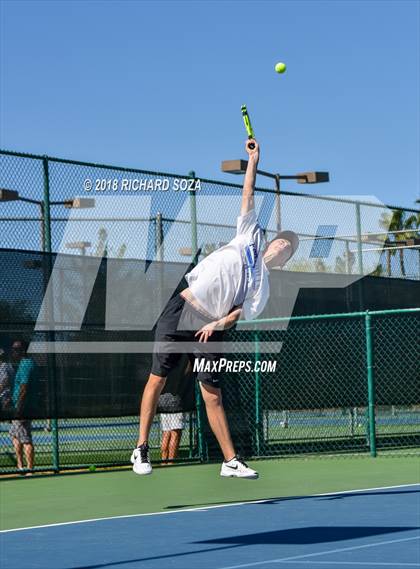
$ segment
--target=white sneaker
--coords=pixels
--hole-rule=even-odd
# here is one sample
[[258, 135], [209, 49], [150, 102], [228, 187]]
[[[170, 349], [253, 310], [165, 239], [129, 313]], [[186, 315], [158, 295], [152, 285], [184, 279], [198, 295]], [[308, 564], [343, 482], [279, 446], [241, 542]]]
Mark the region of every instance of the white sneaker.
[[249, 467], [244, 461], [237, 457], [235, 457], [227, 462], [223, 462], [221, 469], [220, 476], [225, 477], [235, 477], [251, 479], [257, 479], [259, 476], [258, 472]]
[[131, 456], [131, 462], [133, 465], [133, 470], [136, 474], [141, 475], [147, 475], [152, 474], [152, 467], [150, 461], [149, 452], [149, 448], [147, 444], [144, 444], [134, 450]]

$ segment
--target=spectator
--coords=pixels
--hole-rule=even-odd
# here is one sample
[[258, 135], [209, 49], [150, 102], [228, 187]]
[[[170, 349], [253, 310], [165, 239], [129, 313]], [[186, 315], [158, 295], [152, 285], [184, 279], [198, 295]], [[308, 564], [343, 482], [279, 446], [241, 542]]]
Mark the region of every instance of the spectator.
[[34, 448], [32, 438], [31, 420], [25, 419], [31, 411], [33, 400], [34, 389], [36, 382], [36, 368], [35, 363], [32, 358], [27, 355], [28, 343], [22, 340], [15, 340], [12, 346], [12, 360], [17, 366], [12, 395], [12, 401], [14, 406], [16, 419], [12, 421], [11, 427], [9, 432], [11, 436], [17, 459], [17, 466], [19, 470], [23, 470], [23, 451], [25, 456], [28, 470], [32, 470], [34, 463]]
[[0, 347], [0, 411], [3, 412], [11, 411], [12, 407], [12, 403], [11, 390], [13, 384], [14, 376], [14, 370], [11, 364], [7, 360], [5, 351]]
[[171, 461], [177, 458], [183, 427], [184, 429], [184, 413], [176, 411], [182, 408], [182, 402], [180, 396], [168, 392], [160, 395], [159, 400], [159, 406], [162, 411], [160, 417], [162, 435], [161, 446], [161, 457], [164, 464], [171, 464], [165, 461]]
[[[183, 429], [184, 427], [184, 414], [182, 413], [161, 413], [160, 417], [162, 434], [161, 449], [161, 453], [162, 461], [171, 461], [177, 458]], [[164, 464], [169, 464], [168, 462], [164, 462]]]

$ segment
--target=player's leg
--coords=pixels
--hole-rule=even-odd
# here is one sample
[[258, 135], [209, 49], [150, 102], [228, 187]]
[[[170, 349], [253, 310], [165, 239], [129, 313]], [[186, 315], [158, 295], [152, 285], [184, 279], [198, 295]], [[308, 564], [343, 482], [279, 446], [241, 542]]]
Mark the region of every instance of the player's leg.
[[[159, 319], [156, 326], [153, 351], [152, 369], [141, 400], [140, 411], [139, 437], [137, 443], [137, 449], [143, 446], [147, 447], [151, 426], [155, 415], [159, 397], [166, 382], [166, 378], [170, 370], [174, 367], [181, 356], [176, 347], [176, 341], [179, 335], [179, 320], [181, 316], [185, 301], [179, 294], [170, 300], [166, 306]], [[133, 453], [131, 460], [132, 464], [135, 458]], [[150, 474], [151, 470], [146, 474]]]
[[230, 433], [228, 423], [223, 405], [222, 396], [219, 379], [220, 373], [218, 364], [221, 355], [220, 348], [216, 346], [223, 341], [224, 335], [224, 331], [216, 331], [206, 343], [196, 341], [192, 355], [194, 359], [200, 360], [204, 360], [204, 365], [197, 374], [197, 378], [206, 407], [207, 414], [210, 426], [221, 448], [224, 458], [220, 475], [223, 476], [249, 478], [258, 479], [258, 473], [246, 465], [236, 454]]
[[180, 319], [185, 301], [179, 294], [169, 301], [160, 317], [156, 327], [155, 333], [151, 373], [143, 394], [140, 409], [140, 419], [138, 445], [131, 455], [131, 460], [134, 472], [141, 475], [153, 473], [150, 462], [148, 440], [151, 427], [156, 410], [159, 397], [165, 384], [167, 375], [177, 363], [182, 355], [177, 348], [176, 341], [180, 339], [179, 328], [178, 324]]
[[140, 407], [139, 430], [139, 436], [137, 446], [134, 450], [130, 459], [133, 466], [133, 470], [136, 474], [143, 475], [148, 475], [152, 473], [152, 468], [150, 460], [148, 440], [154, 416], [155, 417], [158, 400], [166, 381], [166, 374], [159, 375], [152, 370], [145, 388], [142, 398]]
[[222, 394], [220, 388], [211, 386], [211, 385], [200, 382], [200, 389], [205, 403], [208, 420], [211, 428], [221, 448], [225, 461], [228, 461], [237, 455], [236, 454], [231, 437], [227, 420], [222, 401]]
[[137, 445], [140, 446], [148, 442], [151, 426], [155, 415], [159, 397], [160, 397], [161, 393], [166, 382], [166, 377], [152, 373], [151, 373], [143, 393], [140, 410], [139, 436]]
[[198, 328], [194, 326], [191, 311], [185, 308], [185, 300], [179, 293], [169, 301], [158, 321], [155, 332], [155, 340], [153, 352], [153, 360], [151, 374], [143, 394], [140, 412], [140, 421], [138, 445], [131, 457], [134, 472], [138, 474], [151, 474], [152, 470], [149, 456], [148, 437], [159, 398], [168, 374], [176, 365], [182, 356], [183, 352], [180, 348], [179, 343], [194, 341], [194, 333]]
[[[224, 477], [233, 477], [253, 479], [257, 479], [259, 475], [256, 471], [251, 468], [241, 459], [236, 454], [231, 437], [227, 420], [223, 405], [221, 391], [220, 387], [211, 385], [211, 379], [206, 382], [200, 382], [201, 391], [206, 406], [206, 410], [210, 426], [221, 448], [224, 457], [224, 461], [222, 465], [220, 475]], [[217, 379], [214, 383], [218, 384]]]

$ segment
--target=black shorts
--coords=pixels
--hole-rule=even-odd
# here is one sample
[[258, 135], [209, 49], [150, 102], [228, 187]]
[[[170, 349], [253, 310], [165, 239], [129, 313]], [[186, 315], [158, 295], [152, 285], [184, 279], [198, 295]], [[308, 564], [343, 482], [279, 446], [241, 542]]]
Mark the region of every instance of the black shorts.
[[[159, 319], [156, 326], [154, 347], [151, 373], [165, 378], [171, 369], [175, 367], [183, 353], [187, 354], [193, 366], [195, 359], [199, 359], [203, 369], [197, 372], [197, 380], [215, 387], [220, 387], [219, 380], [219, 373], [210, 369], [220, 360], [221, 354], [213, 351], [211, 343], [223, 341], [224, 331], [215, 331], [207, 342], [199, 342], [195, 336], [196, 332], [211, 321], [199, 312], [179, 294], [169, 301]], [[190, 343], [187, 349], [180, 349], [176, 342]]]

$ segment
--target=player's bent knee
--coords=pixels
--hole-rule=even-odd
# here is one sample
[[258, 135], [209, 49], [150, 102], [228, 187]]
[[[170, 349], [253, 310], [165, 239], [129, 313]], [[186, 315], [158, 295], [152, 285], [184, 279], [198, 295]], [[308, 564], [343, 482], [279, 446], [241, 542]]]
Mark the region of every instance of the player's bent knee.
[[201, 389], [204, 401], [206, 405], [210, 405], [214, 406], [218, 405], [222, 405], [222, 394], [220, 388], [216, 388], [207, 384], [201, 383]]

